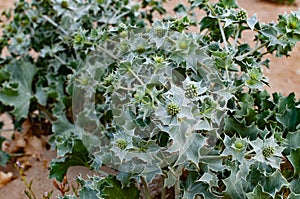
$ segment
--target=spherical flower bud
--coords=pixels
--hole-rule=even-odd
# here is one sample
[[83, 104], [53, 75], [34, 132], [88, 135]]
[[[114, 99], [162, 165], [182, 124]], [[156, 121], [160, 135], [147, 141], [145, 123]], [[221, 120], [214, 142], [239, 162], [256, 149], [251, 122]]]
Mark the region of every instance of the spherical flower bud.
[[145, 52], [145, 46], [142, 44], [138, 44], [136, 50], [139, 54], [140, 54]]
[[24, 40], [20, 37], [17, 37], [16, 40], [20, 45], [23, 41]]
[[265, 147], [262, 152], [263, 156], [267, 158], [273, 156], [275, 152], [275, 148], [271, 146], [267, 146], [269, 147]]
[[126, 140], [122, 139], [118, 139], [116, 142], [117, 147], [122, 150], [124, 150], [126, 148], [128, 144]]
[[105, 76], [103, 83], [104, 81], [104, 85], [109, 86], [107, 85], [111, 85], [114, 80], [114, 76], [112, 73], [110, 74], [106, 77]]
[[168, 104], [167, 109], [168, 114], [172, 116], [174, 116], [180, 112], [180, 109], [178, 105], [172, 102], [173, 103]]
[[240, 149], [242, 149], [244, 146], [243, 142], [239, 140], [238, 139], [235, 143], [235, 148]]
[[289, 23], [289, 28], [292, 29], [296, 29], [298, 26], [297, 21], [293, 21]]
[[67, 77], [68, 80], [71, 80], [72, 78], [72, 74], [68, 74]]
[[80, 44], [83, 40], [83, 39], [82, 35], [78, 34], [76, 36], [75, 34], [74, 41], [75, 44]]
[[165, 30], [161, 28], [157, 28], [156, 30], [155, 28], [156, 35], [160, 38], [162, 38], [165, 34]]
[[124, 30], [125, 31], [120, 32], [120, 36], [123, 38], [126, 38], [128, 36], [128, 32]]
[[246, 11], [242, 9], [243, 10], [239, 10], [237, 14], [237, 19], [240, 21], [248, 19], [247, 18], [247, 12]]
[[181, 41], [180, 39], [178, 46], [179, 44], [179, 48], [183, 50], [186, 49], [187, 49], [188, 45], [188, 42], [186, 40], [182, 39]]
[[62, 1], [61, 3], [61, 7], [65, 9], [68, 8], [69, 5], [67, 1]]
[[191, 85], [188, 85], [186, 90], [185, 92], [185, 96], [188, 98], [194, 98], [198, 96], [197, 86], [193, 84], [189, 84]]
[[86, 78], [81, 79], [81, 83], [80, 81], [81, 85], [87, 86], [85, 85], [88, 85], [89, 81], [87, 78]]
[[156, 56], [153, 58], [156, 63], [160, 63], [164, 62], [164, 58], [160, 56]]

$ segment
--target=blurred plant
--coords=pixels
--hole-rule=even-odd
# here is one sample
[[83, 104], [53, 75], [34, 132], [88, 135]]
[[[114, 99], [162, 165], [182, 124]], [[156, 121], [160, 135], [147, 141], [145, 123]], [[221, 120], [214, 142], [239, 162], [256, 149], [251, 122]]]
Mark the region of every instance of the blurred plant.
[[[28, 118], [36, 122], [40, 122], [49, 126], [55, 123], [62, 124], [65, 122], [72, 121], [70, 90], [66, 90], [67, 76], [77, 70], [87, 54], [83, 53], [78, 53], [73, 46], [73, 42], [79, 45], [91, 45], [86, 39], [99, 39], [104, 36], [101, 32], [124, 23], [137, 27], [143, 27], [152, 20], [153, 15], [164, 14], [165, 10], [162, 6], [162, 1], [155, 0], [139, 2], [107, 0], [91, 0], [85, 1], [81, 0], [77, 1], [69, 0], [34, 0], [29, 2], [24, 0], [18, 0], [13, 8], [2, 13], [1, 27], [3, 28], [3, 33], [0, 39], [0, 112], [10, 112], [13, 117], [15, 128], [19, 129], [24, 119]], [[85, 29], [87, 33], [92, 33], [92, 38], [82, 38], [76, 30], [81, 30]], [[5, 165], [9, 155], [0, 150], [1, 160], [1, 165]], [[62, 129], [53, 127], [53, 132], [58, 135], [63, 134]], [[7, 56], [3, 56], [2, 52], [6, 52]], [[1, 136], [0, 143], [4, 140]]]
[[[27, 189], [28, 190], [24, 190], [24, 192], [29, 199], [37, 199], [37, 197], [33, 190], [32, 189], [33, 180], [32, 179], [29, 183], [27, 180], [24, 173], [23, 167], [20, 162], [16, 162], [14, 166], [15, 166], [15, 167], [19, 172], [21, 179], [25, 185]], [[42, 199], [50, 199], [52, 195], [53, 191], [49, 192], [45, 192], [42, 196]]]
[[267, 1], [281, 4], [286, 4], [290, 5], [295, 3], [295, 0], [267, 0]]

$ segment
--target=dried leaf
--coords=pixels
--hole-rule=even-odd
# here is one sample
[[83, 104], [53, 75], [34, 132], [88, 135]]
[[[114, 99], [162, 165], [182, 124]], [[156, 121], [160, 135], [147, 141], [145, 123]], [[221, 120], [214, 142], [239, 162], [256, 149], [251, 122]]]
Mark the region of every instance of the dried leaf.
[[11, 154], [19, 152], [24, 150], [24, 149], [26, 145], [26, 143], [23, 136], [20, 132], [14, 132], [14, 138], [11, 142], [6, 144], [7, 148], [6, 146], [5, 151]]
[[47, 142], [42, 138], [39, 138], [35, 136], [25, 137], [26, 145], [24, 149], [25, 153], [25, 154], [30, 155], [35, 155], [39, 156], [39, 154], [40, 154], [45, 150]]
[[0, 188], [4, 186], [8, 183], [13, 180], [13, 173], [9, 172], [7, 173], [3, 173], [5, 172], [0, 171]]

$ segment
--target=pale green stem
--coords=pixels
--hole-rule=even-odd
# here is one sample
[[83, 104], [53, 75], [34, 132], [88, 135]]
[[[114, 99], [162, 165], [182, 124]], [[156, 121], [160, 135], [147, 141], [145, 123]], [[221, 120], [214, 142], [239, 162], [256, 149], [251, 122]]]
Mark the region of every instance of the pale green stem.
[[251, 155], [251, 153], [255, 152], [255, 150], [252, 150], [248, 151], [246, 154], [245, 152], [245, 156], [250, 155]]
[[127, 67], [128, 73], [129, 71], [131, 75], [132, 74], [137, 80], [141, 85], [145, 85], [145, 84], [137, 75], [131, 68]]
[[[218, 17], [217, 20], [221, 34], [224, 44], [224, 49], [225, 47], [226, 52], [228, 52], [227, 40], [226, 39], [224, 31], [222, 26], [221, 21]], [[218, 16], [217, 15], [214, 10], [211, 6], [210, 4], [207, 4], [208, 7], [211, 11], [214, 16]]]
[[[34, 192], [33, 193], [32, 186], [32, 180], [29, 184], [26, 179], [26, 178], [23, 173], [23, 169], [21, 167], [20, 169], [18, 165], [15, 165], [15, 168], [18, 170], [21, 177], [21, 179], [27, 188], [30, 194], [30, 196], [32, 196], [33, 198], [34, 199], [37, 199]], [[28, 195], [26, 194], [28, 196], [29, 198], [29, 195]], [[32, 199], [32, 198], [30, 197], [30, 199]]]
[[171, 173], [175, 176], [176, 180], [174, 187], [175, 191], [175, 199], [179, 199], [181, 197], [180, 184], [180, 177], [182, 173], [182, 169], [185, 167], [182, 165], [178, 166], [175, 172], [173, 169], [174, 168], [168, 167]]
[[244, 87], [245, 85], [245, 83], [242, 83], [242, 84], [234, 88], [229, 90], [230, 93], [235, 92], [240, 89]]
[[47, 16], [46, 15], [42, 15], [43, 18], [57, 28], [61, 31], [66, 35], [68, 35], [68, 32], [62, 28], [61, 27], [61, 26], [57, 24], [57, 23]]
[[147, 183], [144, 177], [142, 176], [140, 177], [143, 185], [144, 189], [145, 198], [148, 199], [152, 199], [151, 196], [150, 191], [149, 191]]
[[178, 167], [176, 171], [176, 176], [175, 191], [175, 199], [177, 199], [181, 198], [180, 182], [180, 178], [182, 171], [182, 170], [184, 167], [185, 166], [182, 165], [178, 166]]
[[114, 19], [118, 20], [120, 18], [121, 18], [126, 15], [130, 13], [131, 12], [125, 12], [119, 15]]
[[130, 91], [135, 91], [135, 90], [131, 88], [127, 88], [122, 86], [119, 86], [118, 88], [123, 90]]
[[238, 60], [242, 60], [248, 56], [251, 55], [262, 48], [266, 46], [269, 42], [266, 42], [258, 46], [252, 50], [244, 54], [237, 57], [235, 58]]
[[199, 159], [199, 161], [203, 160], [207, 160], [210, 159], [208, 160], [219, 159], [223, 159], [228, 158], [231, 156], [229, 155], [227, 156], [205, 156]]
[[112, 53], [108, 51], [104, 48], [100, 46], [97, 46], [97, 48], [98, 48], [104, 52], [113, 59], [116, 60], [118, 60], [118, 57], [114, 56], [116, 55], [110, 54]]
[[224, 47], [226, 51], [227, 53], [228, 51], [227, 41], [225, 35], [221, 22], [219, 18], [217, 18], [218, 23], [220, 30], [222, 38], [224, 43]]
[[58, 56], [56, 55], [54, 55], [54, 56], [61, 64], [66, 65], [68, 64]]
[[[166, 192], [165, 181], [166, 175], [164, 171], [163, 170], [163, 174], [161, 176], [162, 180], [161, 178], [162, 184], [162, 186], [161, 199], [166, 199]], [[158, 159], [160, 159], [159, 157]]]
[[166, 37], [171, 43], [176, 44], [176, 41], [169, 37]]
[[237, 31], [235, 36], [234, 43], [234, 49], [237, 47], [238, 39], [240, 32], [240, 25], [238, 25]]

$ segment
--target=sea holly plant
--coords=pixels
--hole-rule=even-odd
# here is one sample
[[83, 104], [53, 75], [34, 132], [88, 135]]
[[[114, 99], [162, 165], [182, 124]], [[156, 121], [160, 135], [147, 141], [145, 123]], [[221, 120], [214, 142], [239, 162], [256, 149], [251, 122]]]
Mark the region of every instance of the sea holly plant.
[[[200, 33], [188, 33], [177, 24], [184, 20], [175, 20], [156, 21], [148, 28], [142, 30], [126, 25], [109, 30], [103, 39], [93, 42], [93, 50], [88, 46], [77, 47], [79, 51], [91, 50], [86, 63], [73, 77], [73, 103], [82, 105], [75, 112], [75, 123], [82, 139], [94, 159], [93, 165], [95, 169], [106, 165], [118, 172], [116, 176], [125, 188], [130, 185], [128, 179], [132, 179], [143, 184], [145, 198], [150, 194], [147, 185], [159, 175], [164, 182], [164, 187], [174, 187], [175, 197], [180, 198], [253, 198], [263, 195], [270, 198], [292, 197], [293, 190], [288, 184], [299, 177], [294, 171], [296, 151], [290, 149], [290, 133], [299, 134], [299, 104], [291, 93], [287, 98], [275, 93], [272, 98], [267, 92], [261, 89], [268, 82], [262, 71], [262, 66], [268, 66], [268, 61], [263, 58], [268, 53], [280, 56], [287, 55], [295, 44], [299, 35], [296, 25], [286, 25], [299, 22], [299, 12], [279, 16], [279, 23], [262, 24], [253, 16], [248, 18], [246, 11], [238, 8], [236, 1], [221, 1], [214, 5], [204, 1], [192, 1], [192, 7], [199, 7], [207, 12], [207, 16], [200, 20]], [[256, 45], [252, 48], [241, 40], [244, 31], [256, 31]], [[89, 186], [89, 191], [97, 191], [93, 186]], [[85, 32], [84, 37], [89, 38], [91, 33]], [[81, 79], [86, 79], [88, 84], [83, 83]], [[287, 170], [283, 165], [290, 165]], [[183, 178], [184, 172], [188, 176]]]
[[[49, 126], [55, 123], [59, 127], [53, 126], [52, 130], [57, 134], [62, 134], [66, 136], [63, 130], [72, 125], [67, 122], [72, 120], [71, 111], [71, 101], [70, 94], [65, 87], [68, 80], [68, 76], [78, 69], [81, 63], [86, 57], [85, 53], [77, 53], [76, 46], [81, 45], [92, 45], [90, 41], [80, 35], [80, 30], [93, 32], [92, 39], [97, 39], [102, 31], [112, 27], [119, 26], [120, 23], [128, 24], [138, 27], [144, 27], [148, 22], [152, 20], [153, 15], [157, 15], [165, 13], [164, 9], [161, 1], [154, 1], [133, 2], [129, 1], [99, 0], [80, 1], [66, 0], [34, 0], [29, 2], [24, 0], [20, 0], [15, 3], [14, 8], [1, 13], [1, 25], [2, 35], [0, 38], [0, 49], [1, 53], [0, 64], [0, 109], [1, 113], [8, 112], [12, 114], [14, 122], [16, 128], [20, 128], [21, 124], [26, 118], [39, 123], [43, 123]], [[8, 160], [7, 155], [1, 152], [1, 161]]]
[[[250, 16], [233, 0], [222, 0], [214, 4], [206, 0], [191, 0], [189, 9], [178, 5], [177, 10], [184, 10], [186, 15], [180, 18], [168, 18], [151, 23], [143, 28], [135, 21], [144, 22], [145, 15], [133, 15], [123, 3], [97, 1], [104, 9], [97, 10], [94, 4], [71, 1], [33, 1], [39, 5], [45, 5], [41, 17], [21, 23], [18, 16], [6, 29], [3, 47], [7, 46], [12, 56], [2, 59], [1, 99], [3, 110], [10, 110], [17, 121], [36, 110], [51, 123], [53, 132], [52, 143], [57, 149], [58, 158], [51, 163], [50, 176], [62, 180], [68, 168], [74, 165], [85, 165], [100, 173], [87, 180], [77, 177], [82, 189], [78, 193], [80, 198], [154, 198], [151, 188], [158, 179], [162, 182], [159, 188], [161, 197], [166, 199], [166, 192], [171, 190], [176, 198], [295, 198], [299, 197], [299, 178], [300, 102], [296, 100], [294, 94], [283, 96], [277, 93], [269, 94], [262, 87], [268, 83], [262, 69], [270, 62], [263, 57], [267, 54], [286, 57], [299, 39], [300, 11], [280, 15], [278, 21], [266, 24], [260, 23], [255, 16]], [[45, 31], [46, 39], [38, 42], [40, 31], [32, 32], [27, 23], [38, 28], [46, 24]], [[255, 31], [254, 46], [243, 41], [243, 34], [248, 31]], [[190, 14], [197, 9], [203, 9], [207, 14], [197, 23]], [[30, 92], [22, 108], [16, 101], [24, 90]], [[33, 69], [20, 79], [18, 67]], [[195, 23], [199, 24], [199, 31], [192, 33], [186, 30]], [[105, 17], [111, 10], [118, 11], [111, 16], [118, 18], [116, 22]], [[33, 59], [28, 52], [31, 48], [39, 54]], [[30, 10], [17, 6], [16, 13]], [[160, 5], [153, 1], [142, 1], [152, 6]], [[111, 168], [111, 172], [105, 173], [102, 167]], [[76, 198], [76, 196], [65, 196], [62, 198]], [[22, 5], [34, 5], [21, 1]], [[70, 19], [79, 23], [68, 23]], [[21, 24], [27, 28], [19, 30]], [[30, 13], [39, 10], [34, 8]]]

